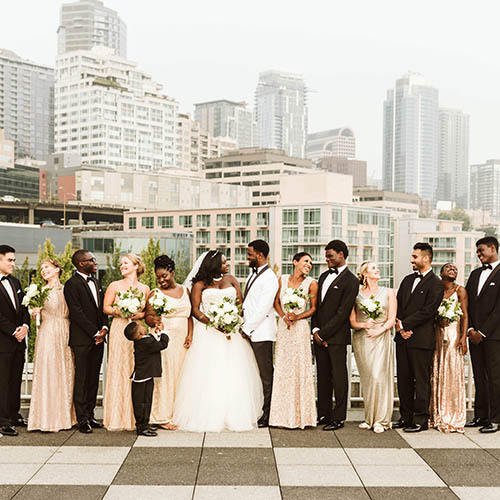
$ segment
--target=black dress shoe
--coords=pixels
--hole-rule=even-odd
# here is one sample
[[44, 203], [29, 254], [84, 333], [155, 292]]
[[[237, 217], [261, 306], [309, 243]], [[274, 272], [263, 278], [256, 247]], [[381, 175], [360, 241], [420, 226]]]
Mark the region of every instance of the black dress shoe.
[[334, 421], [336, 420], [332, 421], [328, 424], [323, 427], [323, 430], [326, 431], [334, 431], [344, 427], [344, 423], [341, 421]]
[[269, 419], [267, 418], [262, 417], [258, 420], [257, 424], [258, 428], [264, 428], [269, 427]]
[[99, 422], [93, 418], [91, 420], [90, 418], [88, 422], [92, 428], [98, 429], [103, 428], [103, 424]]
[[9, 436], [17, 436], [18, 434], [18, 433], [11, 425], [7, 425], [7, 426], [0, 427], [0, 432], [2, 435]]
[[425, 425], [419, 424], [413, 424], [409, 426], [404, 428], [403, 431], [407, 433], [415, 433], [423, 431], [428, 430], [428, 426], [426, 423]]
[[490, 423], [484, 426], [479, 429], [479, 432], [484, 433], [493, 433], [497, 432], [500, 428], [499, 424], [495, 423]]
[[156, 432], [158, 430], [158, 426], [156, 425], [149, 425], [148, 427], [151, 431]]
[[400, 420], [397, 421], [392, 423], [392, 429], [403, 429], [410, 426], [406, 421], [400, 419]]
[[488, 419], [476, 417], [470, 421], [465, 424], [465, 427], [471, 428], [474, 427], [483, 427], [488, 425], [489, 423]]
[[78, 429], [80, 433], [88, 434], [93, 432], [90, 423], [87, 421], [83, 421], [78, 424]]
[[136, 432], [138, 436], [142, 436], [151, 437], [157, 436], [158, 434], [157, 432], [150, 429], [150, 428], [146, 428], [141, 430], [138, 429]]
[[27, 427], [28, 424], [26, 419], [22, 418], [17, 419], [12, 421], [12, 426]]
[[331, 420], [331, 419], [325, 416], [320, 416], [322, 417], [318, 417], [317, 421], [317, 425], [324, 425], [328, 424]]

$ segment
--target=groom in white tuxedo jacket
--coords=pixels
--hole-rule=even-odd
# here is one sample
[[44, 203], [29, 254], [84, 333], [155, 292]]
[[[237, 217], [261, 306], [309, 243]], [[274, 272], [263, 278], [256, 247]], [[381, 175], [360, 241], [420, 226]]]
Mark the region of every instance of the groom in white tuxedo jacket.
[[243, 313], [244, 323], [241, 330], [250, 340], [258, 366], [263, 386], [264, 398], [263, 413], [258, 422], [258, 427], [267, 427], [269, 419], [273, 376], [273, 343], [276, 339], [277, 324], [275, 315], [274, 302], [278, 289], [278, 279], [267, 263], [267, 258], [269, 254], [269, 246], [264, 240], [256, 240], [249, 243], [247, 257], [252, 271], [246, 281], [243, 299]]

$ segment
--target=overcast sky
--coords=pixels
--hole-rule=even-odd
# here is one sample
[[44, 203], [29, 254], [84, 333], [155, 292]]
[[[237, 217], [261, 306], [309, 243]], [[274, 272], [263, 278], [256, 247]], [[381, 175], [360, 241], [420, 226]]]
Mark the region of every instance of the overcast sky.
[[[387, 89], [394, 86], [395, 79], [409, 70], [422, 73], [440, 92], [440, 106], [459, 108], [470, 115], [470, 163], [478, 163], [490, 158], [500, 158], [500, 142], [497, 121], [500, 117], [500, 35], [498, 25], [499, 1], [477, 0], [462, 7], [456, 0], [422, 0], [416, 2], [385, 0], [330, 1], [258, 0], [244, 2], [236, 0], [105, 0], [105, 5], [118, 11], [128, 28], [128, 58], [135, 61], [158, 82], [163, 83], [167, 94], [178, 99], [182, 112], [193, 112], [193, 103], [222, 98], [247, 101], [253, 108], [253, 98], [259, 71], [273, 67], [304, 74], [309, 89], [309, 132], [346, 125], [353, 127], [357, 141], [357, 157], [368, 161], [369, 171], [381, 176], [382, 140], [382, 107]], [[4, 5], [1, 22], [0, 45], [36, 62], [54, 65], [60, 0], [14, 0]]]

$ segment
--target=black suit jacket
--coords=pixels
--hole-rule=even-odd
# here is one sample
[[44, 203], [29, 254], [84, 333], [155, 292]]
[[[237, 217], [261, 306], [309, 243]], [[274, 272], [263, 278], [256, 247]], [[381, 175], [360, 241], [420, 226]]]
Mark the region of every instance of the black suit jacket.
[[473, 328], [479, 331], [485, 335], [487, 340], [500, 340], [500, 263], [490, 274], [482, 288], [480, 294], [477, 293], [479, 280], [482, 270], [481, 268], [476, 269], [471, 273], [466, 286], [468, 298], [469, 328]]
[[26, 307], [22, 306], [22, 302], [24, 295], [19, 280], [12, 276], [8, 276], [8, 280], [12, 287], [16, 298], [17, 307], [14, 306], [3, 284], [0, 284], [0, 352], [12, 352], [18, 349], [26, 349], [26, 341], [18, 342], [12, 335], [18, 326], [25, 324], [30, 325], [30, 318], [29, 313]]
[[93, 345], [95, 342], [94, 335], [104, 326], [108, 326], [108, 321], [107, 316], [103, 314], [103, 292], [98, 280], [94, 280], [98, 293], [99, 305], [97, 305], [87, 282], [81, 275], [76, 274], [68, 280], [64, 286], [64, 295], [68, 306], [70, 319], [70, 327], [69, 346], [82, 346]]
[[347, 345], [351, 343], [351, 329], [349, 319], [352, 310], [359, 290], [360, 283], [354, 274], [347, 268], [331, 283], [323, 301], [322, 298], [322, 289], [325, 278], [329, 275], [328, 271], [321, 274], [318, 283], [318, 288], [317, 308], [312, 318], [311, 324], [312, 328], [320, 328], [319, 336], [330, 344]]
[[141, 380], [153, 377], [160, 377], [162, 374], [162, 367], [160, 351], [167, 348], [169, 342], [169, 338], [167, 334], [162, 332], [158, 341], [153, 335], [147, 335], [138, 340], [134, 341], [134, 358], [135, 364], [134, 368], [135, 380]]
[[417, 348], [431, 350], [435, 350], [435, 321], [437, 310], [444, 296], [444, 286], [440, 278], [431, 271], [419, 282], [412, 294], [411, 291], [415, 278], [415, 273], [410, 274], [403, 279], [398, 290], [397, 297], [397, 306], [398, 304], [397, 317], [401, 321], [405, 330], [413, 330], [412, 336], [406, 340], [397, 332], [395, 338], [396, 342], [401, 343], [406, 342], [409, 348]]

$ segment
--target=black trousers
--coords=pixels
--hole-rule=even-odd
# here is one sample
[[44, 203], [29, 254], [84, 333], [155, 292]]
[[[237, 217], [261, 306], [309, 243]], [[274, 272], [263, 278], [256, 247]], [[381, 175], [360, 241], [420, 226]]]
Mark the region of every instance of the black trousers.
[[134, 414], [137, 430], [143, 430], [148, 427], [152, 404], [154, 384], [153, 378], [152, 378], [143, 382], [132, 382], [132, 398]]
[[264, 398], [263, 411], [263, 417], [269, 418], [272, 392], [273, 374], [273, 341], [262, 341], [260, 342], [250, 342], [255, 355], [263, 387]]
[[[314, 351], [316, 359], [318, 392], [318, 417], [324, 417], [328, 420], [342, 421], [346, 420], [347, 412], [348, 388], [348, 377], [346, 361], [346, 345], [329, 344], [327, 348], [314, 343]], [[333, 407], [332, 401], [333, 394], [335, 394], [335, 407]]]
[[431, 393], [431, 372], [434, 350], [408, 348], [408, 343], [402, 343], [396, 342], [396, 348], [397, 370], [397, 381], [400, 404], [400, 409], [401, 419], [410, 424], [414, 424], [427, 425], [429, 417], [429, 409]]
[[500, 341], [483, 341], [478, 344], [469, 343], [475, 386], [475, 396], [474, 411], [475, 417], [486, 419], [491, 422], [500, 423]]
[[100, 368], [102, 363], [104, 342], [98, 345], [80, 346], [71, 346], [74, 354], [75, 366], [75, 376], [73, 396], [77, 420], [81, 423], [94, 417], [94, 410], [96, 403], [99, 381]]
[[0, 352], [0, 426], [4, 426], [14, 424], [21, 416], [19, 412], [20, 408], [20, 396], [22, 379], [25, 357], [25, 349], [20, 347], [12, 352]]

